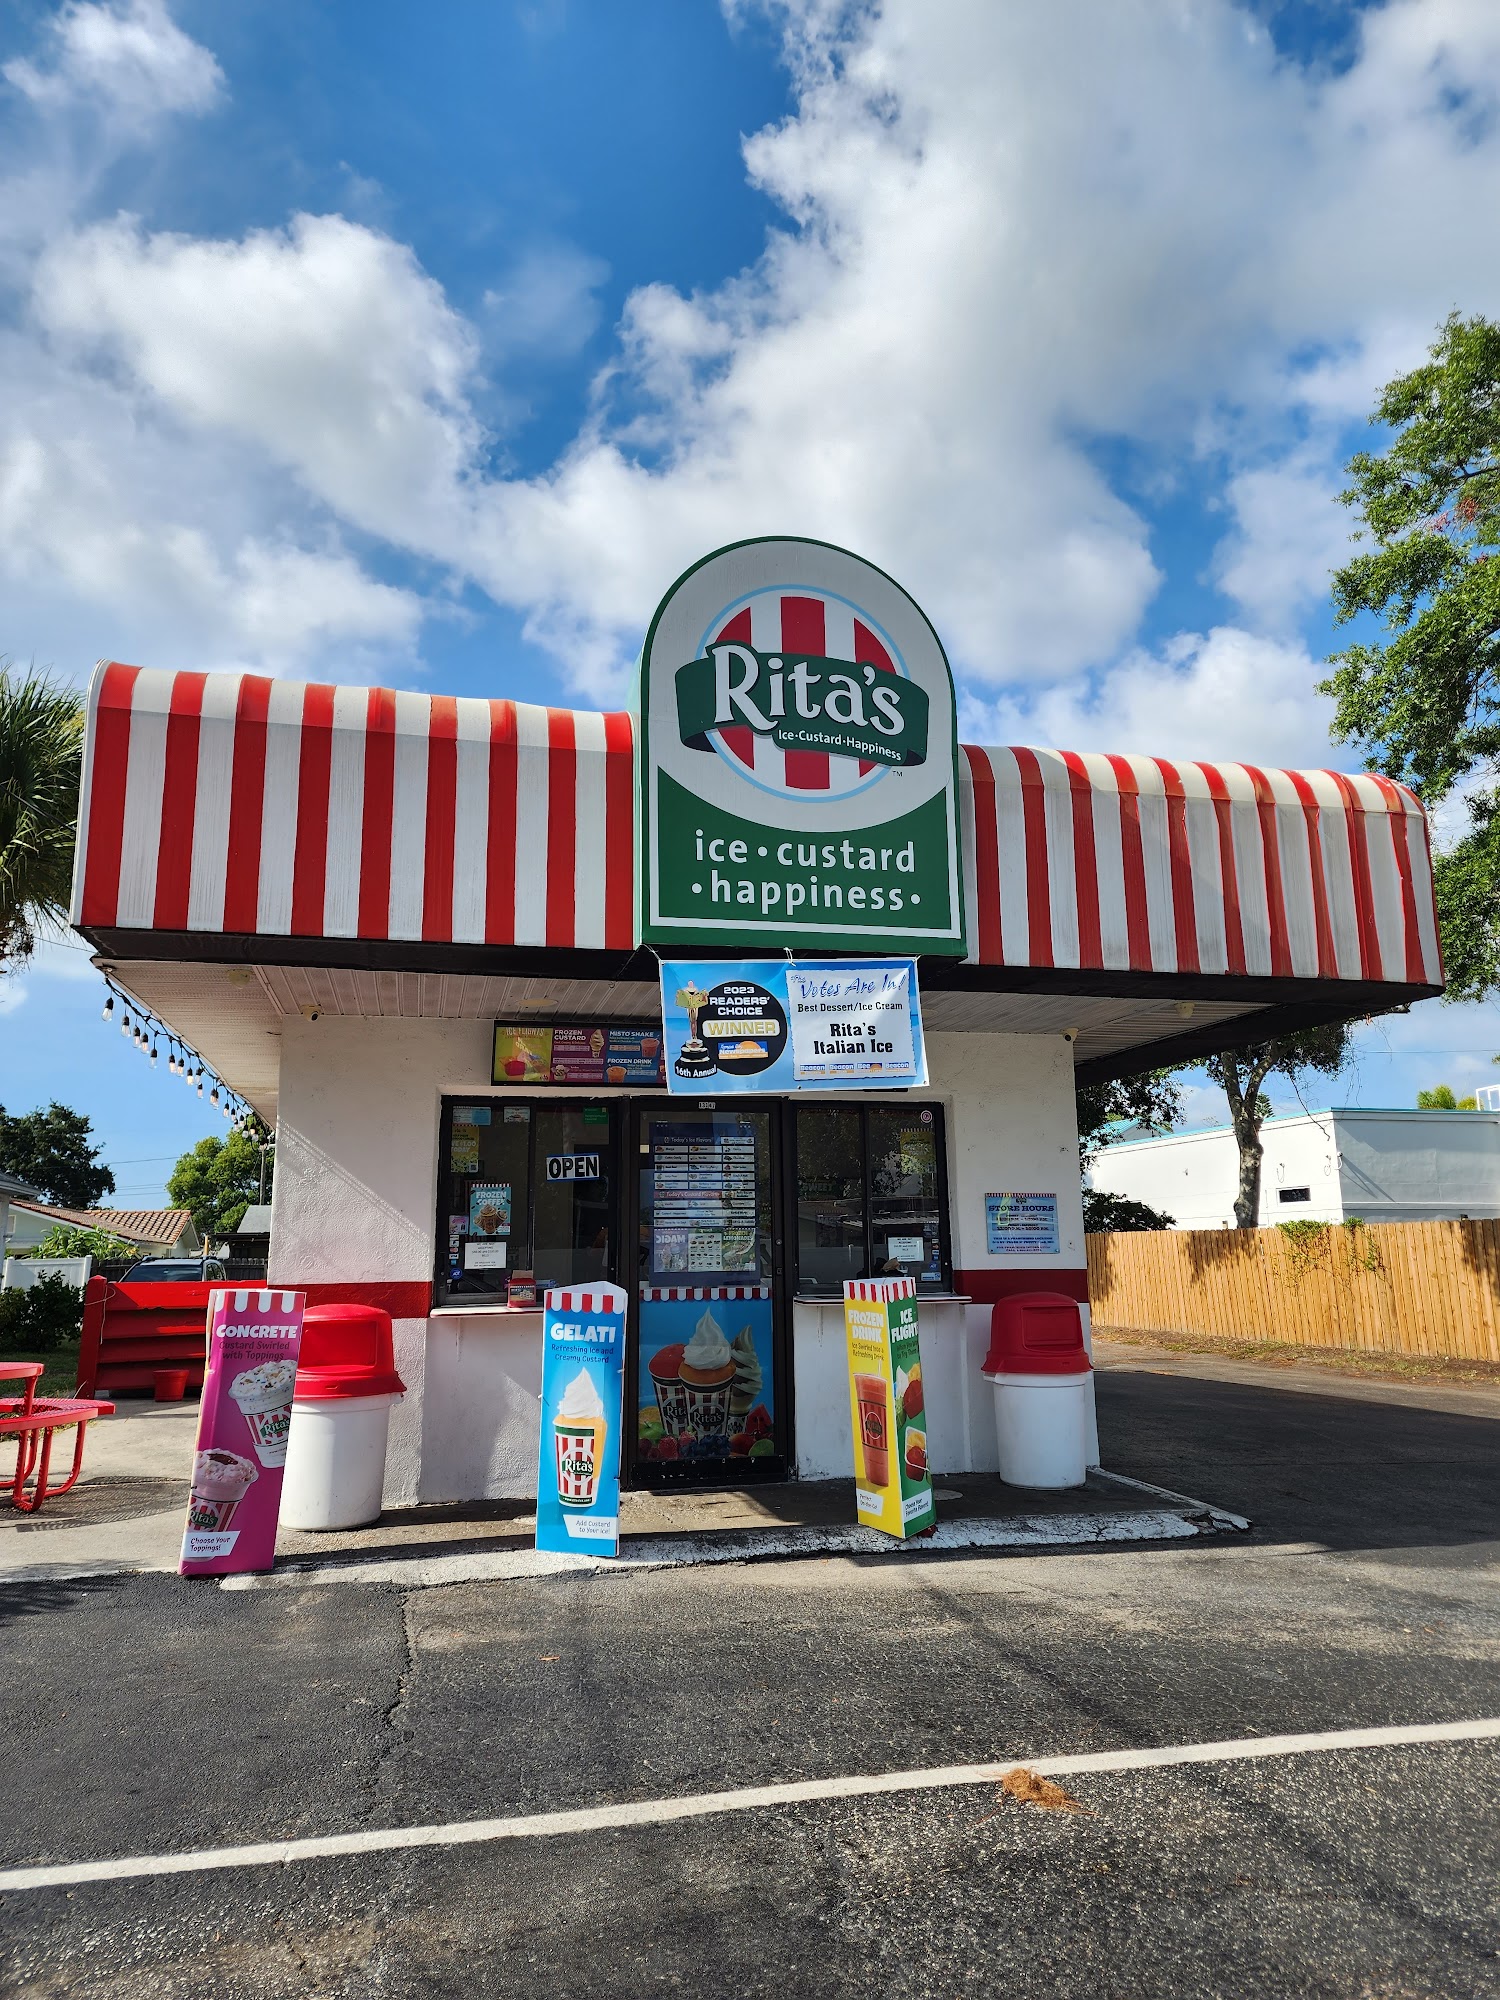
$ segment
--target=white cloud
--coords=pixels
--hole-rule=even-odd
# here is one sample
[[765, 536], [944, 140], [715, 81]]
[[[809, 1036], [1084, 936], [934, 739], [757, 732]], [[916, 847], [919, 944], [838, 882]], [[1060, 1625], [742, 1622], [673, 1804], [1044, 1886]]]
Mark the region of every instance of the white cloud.
[[609, 264], [571, 244], [534, 245], [523, 252], [503, 282], [487, 292], [482, 301], [487, 350], [498, 359], [518, 354], [537, 354], [553, 360], [575, 355], [595, 333], [602, 317], [598, 291], [609, 276]]
[[[1360, 15], [1355, 60], [1336, 75], [1281, 60], [1251, 10], [1227, 0], [996, 7], [987, 0], [887, 0], [879, 8], [794, 0], [779, 10], [796, 97], [792, 115], [746, 142], [747, 173], [787, 216], [752, 268], [692, 297], [649, 283], [630, 297], [587, 424], [556, 464], [534, 478], [497, 479], [480, 409], [505, 408], [505, 355], [567, 351], [588, 338], [601, 271], [579, 252], [524, 250], [471, 326], [407, 247], [379, 228], [330, 214], [216, 241], [157, 233], [127, 216], [58, 231], [34, 270], [32, 340], [58, 381], [55, 422], [11, 415], [11, 472], [80, 535], [32, 522], [21, 539], [65, 566], [162, 605], [227, 593], [226, 645], [293, 660], [335, 643], [409, 644], [419, 607], [360, 572], [339, 533], [372, 535], [517, 609], [585, 693], [615, 695], [662, 584], [713, 543], [780, 529], [845, 542], [894, 571], [928, 607], [970, 689], [1010, 689], [988, 717], [1126, 747], [1299, 762], [1326, 759], [1313, 663], [1285, 636], [1343, 549], [1331, 440], [1383, 375], [1411, 362], [1457, 294], [1469, 310], [1500, 311], [1500, 13], [1489, 0], [1395, 0]], [[1128, 648], [1160, 580], [1143, 515], [1110, 481], [1099, 446], [1124, 443], [1159, 469], [1196, 452], [1225, 455], [1230, 528], [1216, 572], [1247, 621], [1146, 657]], [[42, 109], [70, 95], [200, 111], [218, 88], [217, 70], [156, 5], [64, 10], [48, 60], [12, 76]], [[128, 458], [58, 412], [87, 407], [134, 431], [135, 454], [205, 496], [229, 474], [243, 504], [149, 512], [138, 545], [118, 504]], [[273, 549], [298, 550], [284, 622], [255, 582]]]
[[992, 701], [967, 692], [960, 702], [960, 736], [965, 740], [1162, 756], [1190, 761], [1245, 762], [1279, 768], [1321, 767], [1328, 763], [1327, 720], [1332, 705], [1309, 692], [1320, 670], [1300, 643], [1274, 640], [1234, 627], [1219, 627], [1204, 635], [1180, 634], [1155, 654], [1133, 649], [1105, 676], [1077, 679], [1034, 691], [1019, 689]]
[[5, 79], [40, 108], [54, 109], [86, 103], [91, 109], [112, 111], [130, 124], [147, 125], [165, 114], [206, 111], [219, 95], [224, 79], [214, 56], [175, 25], [161, 0], [132, 0], [124, 6], [74, 1], [60, 9], [48, 26], [49, 60], [40, 65], [22, 57], [3, 66]]

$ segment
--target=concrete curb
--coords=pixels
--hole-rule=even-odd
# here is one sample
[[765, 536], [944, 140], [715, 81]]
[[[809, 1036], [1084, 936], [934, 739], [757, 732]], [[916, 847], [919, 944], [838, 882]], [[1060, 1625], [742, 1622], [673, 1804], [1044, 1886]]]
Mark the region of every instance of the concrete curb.
[[227, 1577], [220, 1582], [224, 1590], [256, 1590], [340, 1583], [382, 1584], [405, 1589], [488, 1581], [527, 1580], [571, 1573], [610, 1573], [733, 1562], [811, 1559], [838, 1554], [894, 1559], [973, 1549], [1063, 1548], [1094, 1544], [1190, 1539], [1220, 1531], [1214, 1510], [1189, 1502], [1195, 1513], [1166, 1509], [944, 1521], [931, 1536], [904, 1543], [856, 1525], [688, 1534], [631, 1538], [618, 1559], [547, 1553], [530, 1549], [339, 1563], [281, 1562], [273, 1572]]

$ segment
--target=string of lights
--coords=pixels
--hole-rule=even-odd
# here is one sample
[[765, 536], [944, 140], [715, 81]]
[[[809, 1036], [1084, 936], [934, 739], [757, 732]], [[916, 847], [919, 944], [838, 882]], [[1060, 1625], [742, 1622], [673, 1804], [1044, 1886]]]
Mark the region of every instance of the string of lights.
[[260, 1141], [271, 1136], [256, 1110], [207, 1065], [201, 1056], [140, 1002], [122, 991], [105, 971], [104, 977], [108, 992], [101, 1018], [110, 1023], [119, 1015], [120, 1031], [137, 1050], [147, 1055], [151, 1069], [156, 1070], [164, 1053], [169, 1074], [184, 1080], [201, 1097], [220, 1110], [234, 1129]]

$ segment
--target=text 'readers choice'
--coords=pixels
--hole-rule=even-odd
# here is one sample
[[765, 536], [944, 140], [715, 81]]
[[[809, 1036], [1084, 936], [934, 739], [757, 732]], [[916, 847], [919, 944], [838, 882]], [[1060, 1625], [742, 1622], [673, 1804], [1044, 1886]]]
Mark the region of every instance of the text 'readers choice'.
[[953, 685], [943, 648], [919, 607], [893, 580], [852, 554], [815, 541], [775, 538], [733, 545], [704, 559], [673, 586], [652, 621], [642, 659], [642, 939], [657, 943], [690, 934], [740, 944], [964, 955], [966, 948], [960, 876]]
[[804, 1089], [921, 1087], [927, 1076], [915, 961], [869, 958], [859, 961], [661, 962], [667, 1084], [670, 1092], [688, 1094], [705, 1089], [765, 1093]]

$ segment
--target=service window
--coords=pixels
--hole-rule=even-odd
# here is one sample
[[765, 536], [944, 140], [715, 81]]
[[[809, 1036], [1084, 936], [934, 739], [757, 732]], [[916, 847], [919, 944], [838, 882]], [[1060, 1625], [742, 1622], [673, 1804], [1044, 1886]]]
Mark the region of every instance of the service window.
[[905, 1103], [896, 1106], [794, 1106], [796, 1172], [796, 1289], [803, 1294], [839, 1294], [846, 1279], [899, 1273], [915, 1277], [922, 1288], [939, 1291], [950, 1288], [945, 1157], [941, 1106]]
[[613, 1278], [618, 1234], [614, 1206], [617, 1185], [615, 1111], [608, 1105], [534, 1100], [454, 1098], [443, 1101], [440, 1129], [435, 1290], [438, 1304], [473, 1299], [505, 1300], [510, 1275], [519, 1269], [534, 1272], [537, 1289]]

